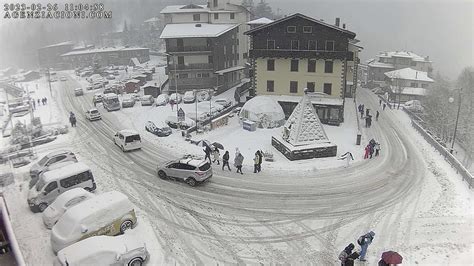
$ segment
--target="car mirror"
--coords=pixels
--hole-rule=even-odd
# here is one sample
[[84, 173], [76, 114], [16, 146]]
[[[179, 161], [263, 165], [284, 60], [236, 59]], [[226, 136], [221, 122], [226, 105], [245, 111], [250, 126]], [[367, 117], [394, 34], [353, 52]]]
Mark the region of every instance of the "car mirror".
[[81, 225], [81, 232], [84, 233], [88, 232], [88, 228], [84, 225]]

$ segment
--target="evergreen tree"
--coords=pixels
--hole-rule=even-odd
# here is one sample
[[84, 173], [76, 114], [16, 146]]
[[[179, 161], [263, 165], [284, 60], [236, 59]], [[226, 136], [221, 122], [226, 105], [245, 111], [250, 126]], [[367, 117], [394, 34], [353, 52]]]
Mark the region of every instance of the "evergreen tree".
[[274, 16], [271, 8], [268, 3], [265, 2], [265, 0], [260, 0], [260, 1], [257, 5], [254, 10], [254, 14], [256, 18], [266, 17], [272, 19], [273, 19]]

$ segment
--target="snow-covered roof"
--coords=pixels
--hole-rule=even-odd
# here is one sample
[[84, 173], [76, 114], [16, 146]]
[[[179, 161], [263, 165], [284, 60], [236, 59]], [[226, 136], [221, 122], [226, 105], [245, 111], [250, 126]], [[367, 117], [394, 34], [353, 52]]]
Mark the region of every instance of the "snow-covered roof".
[[284, 126], [283, 139], [294, 146], [309, 145], [313, 144], [326, 143], [330, 142], [327, 136], [320, 120], [308, 96], [305, 94], [290, 116]]
[[181, 163], [185, 163], [195, 167], [197, 167], [203, 163], [203, 162], [207, 162], [203, 160], [194, 159], [190, 158], [184, 158], [180, 160]]
[[248, 25], [256, 25], [267, 24], [272, 22], [274, 21], [270, 19], [265, 17], [261, 17], [263, 18], [260, 18], [247, 22]]
[[412, 52], [406, 51], [392, 51], [388, 52], [382, 52], [377, 56], [380, 57], [388, 58], [395, 57], [399, 57], [410, 58], [414, 61], [431, 62], [428, 59], [418, 55]]
[[67, 176], [71, 176], [82, 172], [89, 171], [90, 169], [87, 165], [81, 162], [71, 164], [67, 164], [62, 167], [58, 169], [56, 169], [43, 173], [43, 177], [42, 177], [46, 184], [56, 179]]
[[124, 83], [140, 83], [140, 80], [136, 79], [131, 79], [129, 80], [128, 80]]
[[123, 129], [125, 130], [121, 130], [118, 132], [125, 136], [138, 135], [140, 134], [137, 131], [129, 129]]
[[68, 45], [72, 45], [74, 44], [70, 41], [65, 41], [67, 42], [63, 42], [50, 45], [46, 46], [45, 46], [39, 49], [47, 48], [50, 48], [55, 47]]
[[73, 51], [66, 53], [60, 56], [84, 55], [83, 54], [105, 53], [108, 52], [129, 51], [142, 50], [147, 50], [150, 48], [136, 47], [109, 47], [105, 48], [100, 48], [85, 50]]
[[[322, 97], [318, 95], [314, 95], [314, 96], [309, 93], [308, 92], [308, 96], [312, 104], [329, 105], [338, 106], [342, 106], [343, 104], [343, 99], [335, 97], [325, 97], [327, 96]], [[279, 102], [297, 102], [301, 101], [302, 96], [284, 95], [268, 95], [266, 96], [272, 98], [275, 100]]]
[[239, 115], [241, 119], [245, 119], [256, 122], [261, 122], [262, 118], [265, 116], [271, 119], [271, 121], [280, 121], [285, 119], [284, 112], [282, 108], [275, 100], [270, 97], [266, 96], [256, 96], [245, 103], [242, 108]]
[[[423, 96], [427, 95], [427, 91], [425, 88], [413, 87], [402, 87], [402, 91], [400, 93], [406, 95], [412, 95]], [[398, 90], [398, 86], [393, 86], [393, 85], [389, 87], [391, 88], [392, 93], [397, 94], [399, 93]]]
[[178, 38], [206, 37], [217, 37], [239, 26], [239, 24], [219, 24], [197, 23], [185, 23], [181, 24], [167, 24], [163, 30], [160, 37], [161, 39]]
[[219, 74], [219, 75], [227, 73], [236, 71], [241, 70], [246, 68], [242, 66], [233, 66], [235, 67], [231, 67], [226, 69], [220, 70], [215, 72], [215, 74]]
[[385, 68], [392, 68], [392, 69], [394, 68], [393, 64], [379, 62], [377, 61], [373, 61], [369, 63], [368, 62], [368, 66], [372, 67]]
[[189, 5], [175, 5], [167, 6], [160, 12], [161, 14], [178, 13], [189, 13], [208, 12], [211, 10], [206, 6], [208, 5], [196, 5], [193, 4]]
[[159, 22], [160, 21], [158, 17], [152, 17], [152, 18], [145, 20], [144, 23], [157, 22]]
[[405, 69], [394, 70], [389, 72], [383, 73], [389, 78], [393, 78], [409, 80], [420, 81], [430, 82], [434, 82], [434, 80], [428, 77], [427, 72], [420, 71], [409, 68], [403, 68]]

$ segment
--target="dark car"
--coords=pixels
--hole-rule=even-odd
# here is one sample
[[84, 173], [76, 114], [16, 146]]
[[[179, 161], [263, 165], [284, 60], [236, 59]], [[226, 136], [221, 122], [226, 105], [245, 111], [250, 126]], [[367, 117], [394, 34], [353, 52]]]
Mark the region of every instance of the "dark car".
[[164, 127], [160, 128], [156, 126], [153, 122], [149, 121], [145, 124], [145, 130], [160, 137], [164, 137], [169, 136], [172, 132], [170, 128], [168, 127]]

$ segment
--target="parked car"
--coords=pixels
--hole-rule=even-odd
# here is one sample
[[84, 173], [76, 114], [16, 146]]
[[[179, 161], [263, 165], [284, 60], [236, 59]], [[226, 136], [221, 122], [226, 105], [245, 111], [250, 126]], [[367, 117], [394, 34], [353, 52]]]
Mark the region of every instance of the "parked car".
[[155, 102], [157, 106], [160, 106], [165, 105], [169, 102], [170, 98], [168, 94], [159, 94], [161, 95], [157, 95], [159, 96], [157, 97]]
[[73, 164], [69, 164], [57, 169], [46, 172], [41, 175], [36, 185], [29, 190], [27, 201], [31, 211], [36, 212], [41, 212], [45, 210], [47, 206], [53, 202], [58, 196], [64, 192], [74, 188], [80, 187], [90, 191], [96, 190], [96, 184], [90, 168], [83, 163], [78, 162]]
[[93, 236], [102, 235], [114, 236], [119, 234], [123, 234], [126, 230], [133, 228], [136, 224], [137, 220], [133, 204], [130, 201], [125, 195], [117, 191], [111, 191], [97, 195], [70, 208], [64, 213], [53, 227], [51, 233], [51, 245], [55, 253], [62, 249], [75, 243]]
[[84, 93], [82, 88], [75, 88], [74, 91], [75, 96], [82, 96]]
[[101, 82], [96, 82], [92, 84], [92, 88], [95, 89], [99, 89], [103, 87], [105, 85]]
[[155, 125], [152, 121], [148, 121], [147, 123], [146, 121], [145, 127], [146, 131], [147, 131], [160, 137], [165, 137], [171, 135], [172, 132], [170, 128], [166, 126], [167, 127], [162, 127], [160, 128]]
[[138, 132], [131, 130], [122, 130], [120, 131], [119, 131], [114, 135], [113, 140], [114, 144], [118, 146], [122, 149], [123, 152], [137, 149], [141, 149], [142, 145], [141, 140], [141, 138]]
[[184, 93], [183, 99], [184, 103], [192, 103], [196, 100], [196, 96], [194, 91], [188, 91]]
[[210, 100], [211, 96], [209, 92], [210, 91], [204, 90], [198, 92], [197, 93], [196, 97], [199, 102], [206, 101]]
[[115, 80], [115, 76], [112, 74], [108, 75], [106, 77], [107, 80]]
[[60, 81], [67, 81], [67, 78], [65, 76], [61, 76], [60, 79]]
[[157, 168], [157, 174], [161, 179], [165, 179], [169, 178], [182, 180], [191, 186], [196, 186], [196, 185], [205, 181], [212, 177], [213, 173], [210, 163], [206, 160], [199, 159], [191, 157], [185, 157], [177, 160], [170, 161], [162, 165]]
[[422, 106], [420, 101], [418, 100], [411, 100], [404, 103], [404, 108], [410, 111], [415, 112], [423, 112], [423, 106]]
[[170, 116], [166, 118], [165, 123], [170, 127], [174, 129], [182, 129], [184, 130], [194, 126], [195, 122], [192, 120], [188, 118], [185, 118], [185, 121], [178, 121], [177, 117], [175, 116]]
[[87, 85], [86, 88], [86, 90], [93, 90], [94, 89], [92, 85]]
[[131, 97], [127, 95], [122, 98], [122, 108], [133, 107], [135, 104], [135, 100]]
[[120, 75], [118, 71], [116, 69], [113, 73], [114, 76], [119, 76]]
[[50, 82], [57, 82], [58, 80], [56, 78], [52, 77], [50, 78]]
[[147, 251], [145, 243], [130, 235], [114, 236], [94, 236], [73, 244], [59, 251], [54, 262], [54, 266], [81, 265], [117, 265], [142, 266], [149, 257], [149, 252]]
[[129, 93], [130, 97], [132, 97], [136, 102], [141, 100], [139, 99], [141, 98], [139, 94], [135, 93], [130, 93], [130, 95]]
[[103, 94], [114, 93], [115, 93], [112, 87], [110, 86], [108, 86], [104, 89]]
[[219, 98], [213, 101], [215, 102], [223, 106], [225, 107], [223, 108], [227, 108], [231, 106], [232, 105], [232, 101], [228, 100], [230, 99], [224, 98]]
[[75, 155], [72, 151], [66, 150], [58, 150], [49, 153], [31, 166], [29, 173], [31, 178], [33, 179], [37, 179], [41, 173], [45, 171], [47, 167], [51, 166], [51, 165], [66, 161], [71, 161], [76, 162], [78, 161]]
[[64, 213], [67, 209], [81, 202], [91, 198], [95, 195], [91, 193], [82, 188], [74, 188], [63, 193], [57, 197], [55, 201], [44, 210], [42, 214], [43, 221], [45, 225], [50, 230], [54, 225]]
[[102, 102], [103, 98], [103, 94], [101, 93], [96, 93], [93, 97], [93, 101], [94, 103], [98, 103]]
[[181, 103], [182, 99], [182, 96], [178, 93], [179, 94], [175, 93], [174, 93], [172, 94], [171, 94], [169, 99], [170, 103], [174, 104], [179, 103], [177, 104]]
[[152, 95], [145, 95], [141, 97], [140, 100], [142, 106], [148, 106], [153, 105], [154, 101], [154, 99]]
[[85, 113], [86, 118], [90, 121], [99, 120], [101, 119], [101, 115], [99, 111], [95, 108], [94, 108], [87, 110]]
[[77, 163], [77, 159], [76, 161], [72, 160], [65, 160], [67, 161], [63, 161], [52, 164], [45, 168], [37, 178], [32, 178], [30, 179], [29, 188], [31, 188], [36, 185], [36, 184], [43, 174], [49, 171], [50, 171], [61, 168], [69, 164], [72, 164]]

